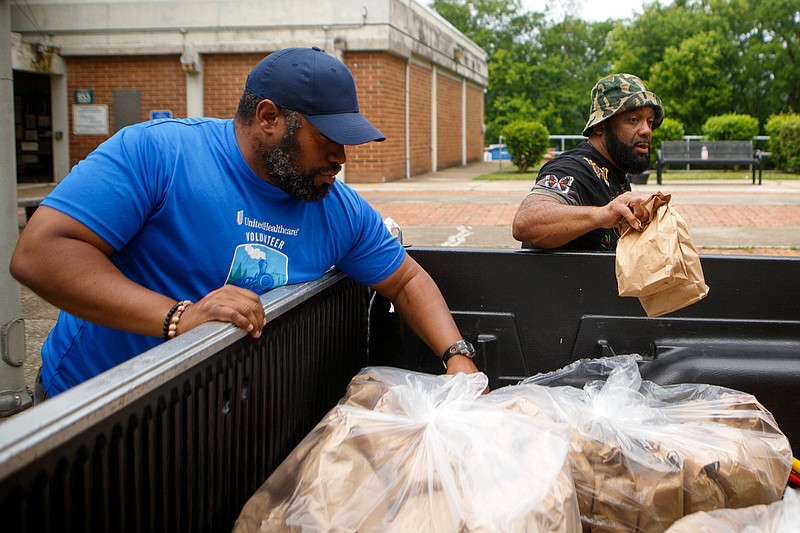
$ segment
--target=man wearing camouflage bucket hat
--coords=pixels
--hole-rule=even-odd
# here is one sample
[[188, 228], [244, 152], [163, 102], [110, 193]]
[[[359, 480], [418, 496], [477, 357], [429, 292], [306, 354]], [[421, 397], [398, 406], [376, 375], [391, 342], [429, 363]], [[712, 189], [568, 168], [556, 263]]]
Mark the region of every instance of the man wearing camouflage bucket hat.
[[648, 168], [650, 161], [650, 143], [653, 132], [664, 120], [664, 108], [658, 96], [648, 90], [639, 78], [630, 74], [612, 74], [598, 81], [592, 90], [589, 118], [583, 132], [588, 140], [543, 165], [538, 174], [536, 183], [521, 204], [513, 222], [512, 233], [526, 247], [569, 250], [614, 251], [618, 238], [617, 225], [624, 218], [636, 229], [642, 230], [641, 221], [647, 217], [642, 205], [651, 195], [631, 192], [629, 174], [639, 174]]

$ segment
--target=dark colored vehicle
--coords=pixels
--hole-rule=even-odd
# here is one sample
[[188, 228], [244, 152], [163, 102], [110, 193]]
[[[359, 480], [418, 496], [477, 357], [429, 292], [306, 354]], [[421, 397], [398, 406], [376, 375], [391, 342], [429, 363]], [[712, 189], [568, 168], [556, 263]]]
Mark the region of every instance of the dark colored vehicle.
[[[261, 297], [270, 322], [262, 338], [254, 341], [229, 324], [205, 324], [0, 425], [0, 509], [5, 531], [229, 531], [247, 499], [345, 392], [347, 383], [362, 367], [385, 365], [441, 374], [441, 363], [406, 327], [384, 299], [335, 271], [315, 282], [279, 288]], [[647, 318], [637, 299], [618, 297], [613, 254], [553, 253], [522, 250], [412, 249], [408, 251], [437, 281], [464, 336], [478, 347], [477, 362], [495, 388], [587, 358], [640, 353], [642, 378], [662, 384], [709, 383], [750, 392], [772, 413], [796, 450], [800, 443], [800, 258], [701, 256], [709, 294], [703, 301], [661, 318]]]

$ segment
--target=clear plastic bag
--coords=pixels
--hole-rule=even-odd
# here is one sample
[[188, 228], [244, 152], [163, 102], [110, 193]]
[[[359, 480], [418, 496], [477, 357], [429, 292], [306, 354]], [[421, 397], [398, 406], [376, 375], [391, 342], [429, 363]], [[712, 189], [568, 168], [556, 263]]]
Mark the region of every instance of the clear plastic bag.
[[619, 356], [610, 358], [579, 361], [558, 371], [531, 377], [504, 393], [510, 395], [536, 397], [542, 408], [558, 421], [569, 423], [574, 429], [570, 453], [582, 519], [586, 528], [592, 531], [663, 531], [680, 518], [694, 512], [772, 503], [781, 497], [791, 466], [791, 451], [788, 440], [779, 429], [772, 415], [751, 395], [722, 387], [699, 384], [661, 386], [641, 379], [638, 356]]
[[796, 533], [799, 529], [797, 521], [800, 514], [800, 492], [792, 489], [786, 489], [782, 500], [768, 505], [764, 504], [737, 509], [724, 509], [691, 514], [679, 520], [668, 529], [667, 533], [694, 533], [700, 531], [704, 533]]
[[389, 368], [374, 367], [365, 369], [351, 381], [345, 397], [339, 402], [245, 504], [233, 531], [403, 531], [499, 531], [580, 531], [581, 527], [575, 491], [568, 460], [569, 429], [544, 417], [534, 417], [509, 407], [506, 397], [481, 396], [488, 382], [484, 374], [436, 376]]

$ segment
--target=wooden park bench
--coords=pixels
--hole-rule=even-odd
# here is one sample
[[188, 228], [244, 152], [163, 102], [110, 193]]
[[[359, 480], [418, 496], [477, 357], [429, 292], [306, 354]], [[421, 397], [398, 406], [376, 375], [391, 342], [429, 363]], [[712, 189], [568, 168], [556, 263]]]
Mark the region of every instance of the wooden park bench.
[[756, 168], [758, 172], [758, 184], [761, 186], [763, 162], [761, 150], [754, 150], [752, 141], [721, 141], [683, 140], [681, 141], [663, 141], [657, 155], [657, 183], [662, 184], [662, 170], [669, 164], [696, 165], [749, 165], [752, 172], [752, 183], [756, 184]]

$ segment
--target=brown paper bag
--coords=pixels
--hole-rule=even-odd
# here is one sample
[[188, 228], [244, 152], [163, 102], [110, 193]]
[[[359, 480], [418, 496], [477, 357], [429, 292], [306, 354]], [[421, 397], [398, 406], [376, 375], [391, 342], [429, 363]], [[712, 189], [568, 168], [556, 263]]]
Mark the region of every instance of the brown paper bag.
[[688, 279], [683, 260], [678, 234], [678, 219], [674, 216], [670, 204], [671, 196], [658, 193], [653, 195], [642, 207], [648, 212], [648, 220], [644, 222], [645, 228], [642, 232], [633, 229], [623, 218], [620, 228], [621, 237], [617, 245], [616, 262], [619, 296], [638, 296], [654, 294], [674, 285], [680, 284]]
[[671, 196], [659, 192], [651, 196], [644, 206], [650, 216], [642, 232], [634, 231], [624, 219], [620, 226], [620, 236], [616, 253], [616, 272], [620, 296], [638, 296], [641, 304], [649, 317], [660, 316], [687, 306], [705, 297], [709, 289], [705, 283], [699, 257], [691, 239], [686, 223], [671, 205]]

